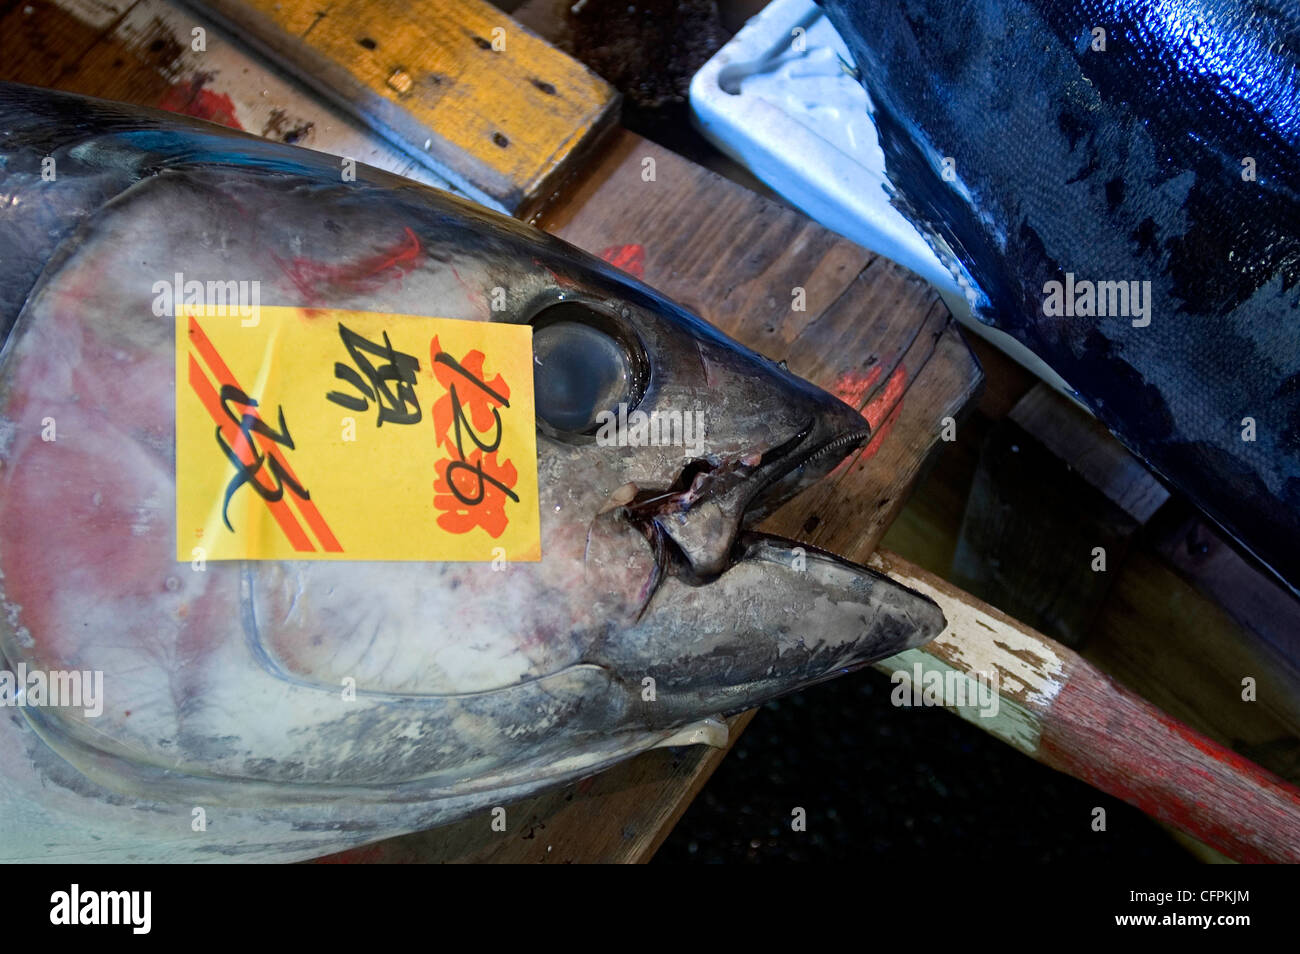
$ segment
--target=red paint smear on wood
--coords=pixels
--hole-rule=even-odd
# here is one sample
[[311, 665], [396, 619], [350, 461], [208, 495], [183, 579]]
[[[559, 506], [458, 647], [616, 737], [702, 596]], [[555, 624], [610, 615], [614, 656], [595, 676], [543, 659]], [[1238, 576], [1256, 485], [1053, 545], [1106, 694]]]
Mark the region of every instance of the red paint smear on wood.
[[1196, 732], [1117, 684], [1081, 660], [1073, 666], [1069, 677], [1044, 719], [1038, 754], [1043, 761], [1137, 807], [1154, 818], [1177, 827], [1241, 862], [1300, 862], [1300, 791], [1240, 756]]
[[307, 301], [324, 302], [332, 295], [349, 295], [374, 291], [393, 279], [399, 279], [416, 266], [422, 249], [418, 238], [410, 227], [403, 229], [403, 236], [391, 247], [357, 261], [340, 264], [324, 263], [304, 258], [295, 258], [287, 262], [273, 255], [278, 265]]
[[902, 409], [901, 403], [894, 406], [886, 418], [879, 426], [875, 427], [871, 438], [859, 457], [860, 462], [865, 462], [871, 459], [878, 452], [884, 441], [892, 431], [894, 425]]
[[883, 366], [877, 364], [868, 373], [856, 372], [843, 372], [830, 389], [832, 393], [851, 406], [857, 408], [861, 407], [866, 403], [867, 398], [883, 371]]
[[896, 417], [906, 390], [906, 368], [900, 364], [890, 377], [882, 391], [867, 404], [862, 413], [874, 430], [890, 419]]
[[[836, 475], [851, 465], [856, 466], [873, 458], [890, 433], [901, 412], [903, 397], [906, 391], [907, 379], [906, 367], [898, 364], [881, 391], [868, 401], [861, 413], [873, 430], [870, 440], [859, 456], [846, 459], [831, 472]], [[853, 406], [859, 406], [864, 402], [883, 372], [883, 367], [878, 365], [865, 374], [847, 372], [841, 375], [832, 390], [841, 399]]]
[[644, 278], [645, 264], [645, 247], [639, 243], [607, 246], [600, 254], [601, 258], [639, 279]]
[[236, 129], [244, 129], [236, 117], [235, 107], [229, 95], [216, 93], [204, 87], [211, 78], [209, 74], [197, 73], [191, 79], [176, 82], [158, 104], [161, 109], [190, 116]]

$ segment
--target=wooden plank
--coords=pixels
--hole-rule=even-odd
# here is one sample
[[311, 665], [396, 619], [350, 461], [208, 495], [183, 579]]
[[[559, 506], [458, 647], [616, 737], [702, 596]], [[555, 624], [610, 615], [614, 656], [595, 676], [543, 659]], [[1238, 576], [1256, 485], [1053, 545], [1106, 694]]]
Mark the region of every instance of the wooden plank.
[[[1300, 783], [1293, 757], [1295, 740], [1300, 737], [1300, 681], [1293, 666], [1238, 624], [1209, 598], [1193, 589], [1155, 552], [1144, 550], [1131, 553], [1126, 570], [1117, 580], [1086, 651], [1090, 661], [1168, 713], [1211, 738], [1257, 760], [1274, 773]], [[1254, 680], [1254, 701], [1243, 698], [1243, 678]]]
[[949, 578], [964, 589], [1068, 645], [1080, 647], [1095, 620], [1138, 532], [1170, 497], [1158, 480], [1084, 409], [1041, 382], [1033, 386], [987, 434], [971, 484]]
[[[759, 197], [632, 134], [617, 131], [564, 201], [544, 215], [541, 224], [563, 238], [618, 262], [742, 341], [855, 402], [880, 424], [881, 435], [841, 468], [811, 510], [799, 498], [764, 522], [764, 529], [797, 537], [863, 560], [870, 553], [940, 439], [941, 418], [958, 415], [978, 391], [981, 372], [937, 295], [911, 273], [844, 240], [785, 207]], [[485, 814], [439, 830], [387, 840], [328, 860], [455, 862], [466, 861], [630, 862], [647, 860], [724, 755], [721, 750], [699, 747], [649, 752], [578, 784], [536, 796], [506, 810], [520, 827], [494, 833]], [[793, 310], [794, 287], [804, 288], [807, 311]], [[732, 742], [753, 714], [730, 721]], [[643, 179], [647, 159], [654, 160], [655, 180]]]
[[[1274, 576], [1237, 551], [1226, 536], [1197, 514], [1171, 514], [1153, 534], [1156, 551], [1172, 566], [1181, 579], [1195, 588], [1199, 600], [1213, 604], [1218, 611], [1200, 612], [1199, 618], [1216, 620], [1226, 634], [1218, 644], [1199, 647], [1204, 670], [1237, 676], [1229, 691], [1206, 696], [1220, 701], [1232, 723], [1234, 748], [1289, 781], [1300, 784], [1300, 599], [1278, 583]], [[1241, 679], [1255, 680], [1254, 703], [1241, 700]], [[1215, 713], [1215, 724], [1225, 721], [1220, 711]]]
[[949, 577], [956, 585], [1073, 648], [1082, 645], [1131, 546], [1139, 525], [1127, 512], [1010, 418], [997, 423], [986, 436], [969, 493]]
[[1293, 684], [1300, 690], [1300, 599], [1277, 582], [1275, 577], [1239, 553], [1225, 535], [1200, 516], [1188, 515], [1164, 528], [1156, 543], [1157, 550], [1200, 591], [1210, 597], [1245, 630], [1255, 635], [1281, 668], [1289, 673]]
[[1104, 494], [1139, 525], [1145, 525], [1169, 497], [1169, 492], [1099, 421], [1085, 410], [1040, 381], [1012, 409], [1010, 417], [1045, 448], [1076, 471], [1085, 480]]
[[204, 0], [201, 9], [340, 108], [478, 200], [517, 214], [552, 192], [583, 147], [616, 120], [617, 94], [597, 75], [481, 0], [372, 0], [365, 4], [324, 4], [311, 0]]
[[[0, 13], [0, 76], [7, 80], [49, 87], [182, 113], [298, 145], [346, 157], [443, 188], [451, 184], [382, 141], [351, 118], [325, 104], [291, 80], [267, 69], [266, 65], [223, 36], [210, 22], [160, 0], [103, 0], [26, 0]], [[195, 50], [192, 30], [204, 28], [204, 50]]]
[[985, 387], [980, 397], [977, 407], [979, 413], [992, 420], [999, 420], [1008, 415], [1010, 411], [1039, 380], [1036, 376], [978, 335], [970, 335], [969, 340], [970, 347], [986, 373]]
[[938, 601], [950, 624], [931, 644], [881, 661], [876, 667], [887, 673], [921, 673], [921, 685], [950, 673], [976, 680], [997, 673], [997, 710], [950, 706], [962, 717], [1036, 759], [1110, 793], [1239, 861], [1300, 862], [1300, 790], [1184, 725], [1110, 679], [1081, 656], [897, 556], [881, 550], [871, 559], [875, 567]]

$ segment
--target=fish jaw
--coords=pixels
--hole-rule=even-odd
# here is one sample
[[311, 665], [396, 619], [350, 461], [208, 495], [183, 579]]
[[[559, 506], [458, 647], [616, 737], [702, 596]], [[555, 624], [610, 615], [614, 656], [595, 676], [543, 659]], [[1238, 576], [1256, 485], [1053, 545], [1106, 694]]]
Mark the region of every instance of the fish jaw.
[[871, 436], [864, 420], [850, 406], [802, 381], [790, 385], [783, 368], [775, 367], [749, 377], [761, 387], [747, 398], [759, 407], [775, 393], [801, 426], [779, 444], [716, 462], [693, 461], [667, 491], [640, 490], [629, 503], [603, 514], [593, 525], [605, 539], [615, 537], [609, 526], [633, 527], [652, 544], [658, 570], [638, 618], [597, 645], [585, 659], [618, 674], [625, 683], [652, 687], [652, 691], [630, 694], [628, 716], [636, 724], [658, 727], [680, 725], [708, 713], [731, 714], [931, 641], [947, 624], [938, 604], [878, 573], [813, 546], [747, 529], [754, 521], [826, 475]]
[[878, 573], [821, 550], [770, 535], [746, 532], [739, 537], [731, 566], [706, 585], [695, 585], [680, 576], [670, 576], [661, 583], [639, 621], [616, 641], [602, 645], [594, 659], [629, 678], [635, 676], [653, 692], [642, 692], [629, 717], [652, 726], [681, 724], [691, 713], [710, 712], [728, 714], [751, 708], [770, 699], [861, 668], [877, 660], [926, 643], [942, 631], [947, 623], [938, 604]]

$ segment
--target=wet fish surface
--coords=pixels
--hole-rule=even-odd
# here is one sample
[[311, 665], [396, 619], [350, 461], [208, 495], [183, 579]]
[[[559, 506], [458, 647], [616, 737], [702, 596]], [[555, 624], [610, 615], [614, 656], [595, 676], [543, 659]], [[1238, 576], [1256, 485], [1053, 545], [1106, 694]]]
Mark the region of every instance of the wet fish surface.
[[1300, 5], [1291, 0], [1260, 4], [1228, 0], [1074, 0], [818, 0], [850, 49], [871, 99], [895, 203], [929, 239], [943, 261], [977, 293], [976, 316], [1018, 338], [1051, 366], [1118, 437], [1297, 590], [1300, 585], [1300, 149]]
[[[869, 436], [858, 412], [596, 259], [520, 222], [363, 165], [343, 182], [339, 159], [158, 112], [0, 83], [0, 603], [0, 647], [5, 671], [103, 674], [95, 707], [0, 706], [0, 858], [7, 860], [294, 860], [440, 824], [588, 774], [768, 699], [928, 641], [946, 625], [934, 602], [840, 557], [750, 530], [752, 523], [829, 471]], [[176, 275], [259, 282], [261, 304], [532, 324], [542, 559], [531, 563], [295, 561], [210, 561], [202, 572], [177, 559], [174, 320], [154, 314], [155, 285]], [[707, 409], [700, 455], [672, 446], [612, 446], [592, 438], [597, 413], [623, 403], [644, 412]]]

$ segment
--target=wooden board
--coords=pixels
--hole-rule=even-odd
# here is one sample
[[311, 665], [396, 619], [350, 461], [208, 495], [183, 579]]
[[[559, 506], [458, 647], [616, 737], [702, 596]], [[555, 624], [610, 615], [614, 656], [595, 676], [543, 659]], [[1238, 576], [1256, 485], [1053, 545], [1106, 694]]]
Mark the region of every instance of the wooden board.
[[1122, 567], [1136, 534], [1170, 497], [1164, 486], [1095, 419], [1079, 405], [1041, 382], [1030, 388], [988, 432], [981, 449], [979, 466], [970, 485], [958, 543], [947, 577], [962, 588], [1071, 647], [1081, 647]]
[[1011, 409], [1008, 416], [1056, 457], [1067, 464], [1092, 486], [1096, 488], [1139, 525], [1145, 525], [1169, 497], [1169, 493], [1142, 463], [1113, 437], [1100, 422], [1076, 403], [1057, 392], [1045, 383], [1039, 382]]
[[316, 0], [206, 0], [196, 6], [317, 92], [418, 161], [445, 176], [475, 198], [516, 214], [553, 191], [579, 147], [594, 141], [594, 133], [617, 119], [617, 94], [587, 67], [564, 55], [483, 0], [369, 0], [365, 3], [321, 3]]
[[1214, 600], [1233, 620], [1255, 636], [1274, 662], [1274, 667], [1286, 673], [1296, 697], [1300, 699], [1300, 600], [1277, 581], [1275, 577], [1236, 551], [1226, 535], [1200, 516], [1184, 516], [1164, 524], [1156, 544], [1158, 551], [1203, 593]]
[[[636, 136], [620, 131], [610, 135], [570, 190], [538, 216], [543, 227], [620, 265], [743, 341], [851, 401], [877, 428], [877, 438], [806, 498], [796, 500], [769, 520], [765, 528], [864, 560], [899, 510], [938, 442], [944, 418], [959, 416], [980, 387], [980, 370], [939, 298], [920, 279], [777, 204], [767, 201]], [[0, 77], [170, 108], [284, 139], [284, 131], [302, 130], [300, 144], [428, 178], [428, 172], [361, 128], [333, 106], [320, 103], [209, 29], [205, 53], [190, 50], [186, 42], [198, 20], [157, 0], [108, 7], [93, 0], [32, 0], [30, 15], [20, 6], [0, 6]], [[654, 751], [586, 781], [511, 806], [506, 833], [491, 832], [486, 817], [366, 847], [345, 856], [352, 860], [640, 861], [650, 857], [723, 756], [722, 750], [697, 747]], [[731, 719], [733, 739], [753, 715]], [[804, 308], [795, 310], [796, 289], [802, 289]], [[646, 179], [647, 160], [653, 160], [654, 177]]]
[[1140, 524], [1104, 493], [1011, 418], [994, 424], [981, 449], [979, 466], [969, 491], [959, 539], [948, 576], [959, 587], [1071, 647], [1081, 647], [1127, 554]]
[[[1156, 553], [1142, 551], [1130, 555], [1127, 571], [1118, 579], [1087, 648], [1087, 658], [1156, 705], [1198, 731], [1249, 756], [1272, 771], [1300, 783], [1293, 755], [1300, 728], [1300, 679], [1292, 662], [1274, 651], [1256, 635], [1238, 625], [1208, 597], [1192, 588]], [[1254, 700], [1243, 698], [1243, 679], [1254, 679]]]
[[[0, 78], [123, 101], [180, 113], [304, 147], [322, 150], [443, 188], [453, 188], [449, 182], [393, 148], [340, 111], [325, 104], [291, 80], [268, 69], [265, 64], [222, 35], [210, 22], [160, 0], [26, 0], [20, 3], [0, 3]], [[194, 50], [194, 29], [204, 29], [204, 50]]]

